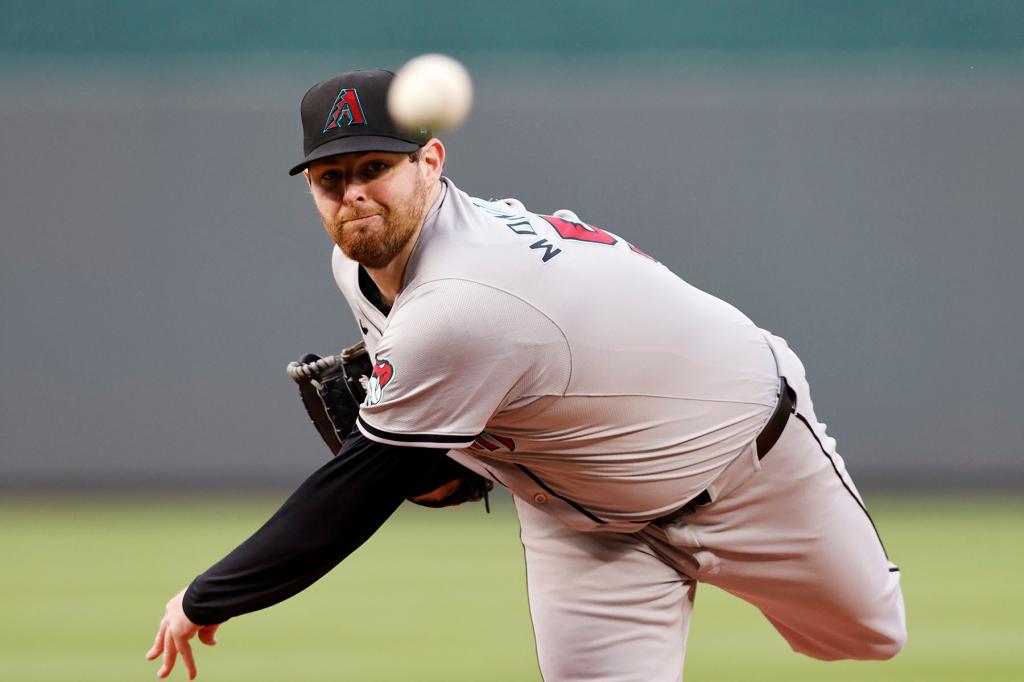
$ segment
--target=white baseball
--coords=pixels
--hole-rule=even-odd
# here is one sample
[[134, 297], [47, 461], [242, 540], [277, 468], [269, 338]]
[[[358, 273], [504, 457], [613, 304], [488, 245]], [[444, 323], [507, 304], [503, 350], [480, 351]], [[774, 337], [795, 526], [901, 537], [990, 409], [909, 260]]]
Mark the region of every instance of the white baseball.
[[396, 124], [409, 130], [427, 128], [436, 133], [452, 130], [460, 125], [468, 115], [472, 102], [472, 83], [466, 68], [453, 58], [439, 54], [426, 54], [410, 60], [397, 72], [388, 92], [388, 109]]

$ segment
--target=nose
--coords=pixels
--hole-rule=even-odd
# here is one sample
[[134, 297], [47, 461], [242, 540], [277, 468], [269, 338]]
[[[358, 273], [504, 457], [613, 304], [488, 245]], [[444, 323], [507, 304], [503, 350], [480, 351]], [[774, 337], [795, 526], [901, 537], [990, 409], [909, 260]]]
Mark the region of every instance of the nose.
[[342, 196], [342, 204], [349, 206], [355, 205], [366, 201], [365, 184], [357, 179], [350, 179], [346, 182]]

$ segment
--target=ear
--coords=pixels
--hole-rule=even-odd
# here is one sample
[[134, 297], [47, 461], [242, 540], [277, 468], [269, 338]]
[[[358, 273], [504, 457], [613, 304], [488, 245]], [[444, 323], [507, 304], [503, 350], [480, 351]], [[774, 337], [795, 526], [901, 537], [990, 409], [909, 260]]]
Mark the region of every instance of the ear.
[[443, 143], [438, 138], [432, 138], [421, 148], [420, 155], [420, 162], [426, 171], [427, 179], [432, 181], [440, 178], [443, 171], [443, 167], [446, 153]]
[[307, 185], [311, 186], [311, 179], [310, 174], [308, 168], [304, 169], [303, 168], [302, 174], [307, 181]]

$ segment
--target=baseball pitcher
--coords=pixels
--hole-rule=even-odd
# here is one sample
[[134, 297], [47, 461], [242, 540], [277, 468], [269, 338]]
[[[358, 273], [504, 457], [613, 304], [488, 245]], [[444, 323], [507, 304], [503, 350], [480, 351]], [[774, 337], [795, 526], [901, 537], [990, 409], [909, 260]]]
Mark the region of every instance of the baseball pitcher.
[[164, 657], [159, 676], [169, 675], [178, 654], [193, 677], [192, 637], [209, 643], [219, 623], [282, 601], [319, 579], [374, 533], [406, 498], [437, 506], [482, 499], [491, 485], [504, 486], [514, 497], [525, 547], [530, 605], [541, 669], [546, 682], [598, 680], [676, 682], [682, 674], [687, 631], [698, 583], [714, 584], [758, 607], [795, 651], [820, 659], [888, 659], [902, 648], [906, 634], [899, 570], [890, 560], [832, 438], [816, 417], [803, 365], [784, 340], [760, 328], [734, 307], [688, 284], [618, 233], [589, 224], [571, 211], [533, 212], [515, 200], [484, 200], [467, 195], [443, 174], [445, 147], [428, 129], [411, 134], [394, 126], [384, 105], [392, 75], [385, 71], [353, 71], [317, 84], [301, 100], [305, 156], [290, 172], [303, 176], [334, 247], [333, 276], [362, 331], [362, 347], [338, 356], [306, 356], [289, 368], [322, 435], [336, 455], [307, 479], [261, 529], [169, 601], [149, 658]]

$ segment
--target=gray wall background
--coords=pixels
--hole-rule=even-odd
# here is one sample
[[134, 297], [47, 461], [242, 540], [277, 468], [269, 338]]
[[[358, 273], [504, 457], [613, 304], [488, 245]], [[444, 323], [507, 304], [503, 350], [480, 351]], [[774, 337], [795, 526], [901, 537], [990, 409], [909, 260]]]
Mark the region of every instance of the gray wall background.
[[[622, 234], [691, 282], [737, 305], [762, 326], [788, 338], [808, 366], [819, 416], [828, 422], [851, 469], [865, 486], [1024, 486], [1021, 406], [1024, 269], [1024, 74], [1018, 54], [859, 55], [857, 59], [773, 54], [743, 61], [703, 53], [519, 55], [459, 52], [477, 80], [476, 107], [466, 127], [447, 137], [449, 177], [476, 196], [516, 196], [535, 210], [574, 209], [588, 221]], [[424, 46], [357, 55], [343, 52], [198, 60], [188, 53], [145, 63], [109, 54], [83, 61], [11, 48], [0, 72], [0, 230], [0, 487], [8, 489], [290, 485], [301, 479], [327, 455], [303, 413], [283, 365], [306, 351], [334, 351], [359, 333], [330, 277], [329, 245], [302, 184], [285, 172], [300, 152], [297, 102], [309, 84], [352, 66], [398, 66]]]

